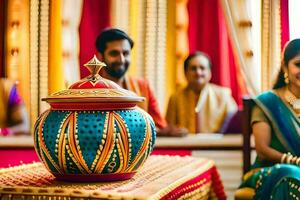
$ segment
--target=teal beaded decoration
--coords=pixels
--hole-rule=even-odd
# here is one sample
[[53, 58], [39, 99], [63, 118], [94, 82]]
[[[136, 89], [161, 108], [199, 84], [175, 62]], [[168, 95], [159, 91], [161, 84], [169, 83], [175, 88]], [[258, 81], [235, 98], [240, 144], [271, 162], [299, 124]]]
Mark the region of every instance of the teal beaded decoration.
[[[152, 151], [155, 140], [155, 126], [151, 117], [144, 111], [137, 107], [134, 109], [111, 111], [69, 111], [49, 110], [45, 112], [40, 116], [35, 125], [34, 134], [35, 147], [39, 157], [44, 163], [49, 171], [59, 178], [76, 180], [73, 175], [78, 175], [79, 180], [112, 180], [127, 179], [126, 177], [132, 176], [145, 161]], [[101, 177], [104, 173], [110, 176]]]

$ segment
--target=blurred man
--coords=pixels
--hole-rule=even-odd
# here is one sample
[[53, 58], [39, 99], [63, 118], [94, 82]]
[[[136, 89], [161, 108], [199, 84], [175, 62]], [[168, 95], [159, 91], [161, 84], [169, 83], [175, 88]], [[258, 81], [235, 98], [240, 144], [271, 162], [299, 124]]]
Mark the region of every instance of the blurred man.
[[170, 126], [183, 127], [188, 129], [190, 133], [208, 132], [206, 133], [221, 132], [225, 129], [226, 122], [237, 112], [237, 105], [231, 95], [231, 89], [219, 86], [208, 82], [211, 80], [211, 62], [209, 57], [205, 54], [201, 52], [195, 52], [187, 57], [184, 63], [184, 69], [186, 78], [188, 83], [186, 87], [177, 91], [171, 96], [168, 107], [166, 118]]
[[126, 73], [130, 65], [131, 53], [131, 49], [133, 48], [134, 44], [133, 40], [124, 32], [118, 29], [106, 29], [97, 37], [96, 42], [96, 47], [98, 51], [97, 57], [103, 62], [105, 62], [107, 66], [100, 72], [102, 77], [106, 78], [113, 81], [123, 88], [130, 90], [134, 92], [138, 95], [146, 98], [146, 100], [137, 105], [149, 113], [152, 117], [155, 123], [157, 130], [158, 135], [169, 135], [176, 136], [181, 135], [185, 130], [167, 127], [166, 120], [162, 117], [158, 107], [158, 104], [153, 92], [150, 87], [148, 82], [144, 79], [139, 79], [127, 76], [126, 77]]

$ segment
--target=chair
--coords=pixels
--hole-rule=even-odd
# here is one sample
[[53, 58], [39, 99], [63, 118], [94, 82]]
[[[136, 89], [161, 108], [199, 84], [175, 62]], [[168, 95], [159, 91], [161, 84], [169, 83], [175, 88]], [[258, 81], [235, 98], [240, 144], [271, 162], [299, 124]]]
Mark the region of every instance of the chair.
[[[250, 170], [251, 160], [251, 149], [252, 151], [251, 144], [251, 135], [252, 131], [251, 122], [251, 117], [252, 109], [255, 104], [255, 102], [249, 97], [244, 97], [243, 100], [243, 119], [242, 129], [243, 137], [243, 174], [244, 174]], [[255, 193], [254, 189], [250, 188], [240, 188], [242, 189], [238, 189], [235, 193], [235, 200], [251, 200], [255, 194]]]
[[221, 131], [221, 133], [226, 134], [228, 133], [233, 134], [240, 134], [242, 131], [242, 122], [243, 114], [243, 110], [238, 110], [229, 121], [226, 125], [223, 126], [225, 127], [222, 127], [224, 131]]
[[254, 100], [249, 97], [243, 97], [243, 108], [244, 106], [243, 113], [243, 123], [242, 127], [243, 139], [243, 172], [244, 174], [250, 170], [251, 160], [251, 149], [252, 151], [251, 142], [251, 132], [252, 134], [251, 119], [252, 109], [255, 104]]

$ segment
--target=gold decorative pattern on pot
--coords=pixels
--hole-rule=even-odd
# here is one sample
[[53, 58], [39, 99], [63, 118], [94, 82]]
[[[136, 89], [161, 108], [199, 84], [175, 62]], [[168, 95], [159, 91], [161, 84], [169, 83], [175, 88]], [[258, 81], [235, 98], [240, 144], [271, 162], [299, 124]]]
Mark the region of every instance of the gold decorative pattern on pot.
[[65, 153], [67, 142], [66, 137], [67, 137], [65, 133], [68, 122], [69, 124], [70, 118], [71, 113], [67, 114], [69, 115], [66, 115], [64, 119], [63, 119], [58, 132], [55, 147], [55, 153], [57, 153], [58, 161], [58, 163], [61, 169], [63, 169], [63, 172], [67, 172], [66, 162], [65, 157]]
[[101, 95], [106, 96], [116, 96], [125, 95], [120, 90], [112, 89], [103, 89], [99, 90], [91, 89], [83, 89], [79, 90], [77, 89], [74, 89], [70, 90], [64, 90], [57, 92], [51, 95], [54, 96], [65, 96], [69, 95], [80, 96], [89, 96], [87, 95], [97, 96]]
[[[109, 114], [109, 112], [106, 112], [105, 115], [106, 115], [105, 120], [103, 131], [103, 139], [101, 139], [101, 144], [99, 145], [99, 149], [98, 149], [94, 160], [91, 167], [91, 170], [94, 171], [94, 169], [100, 157], [101, 153], [102, 153], [106, 138], [107, 138], [107, 126]], [[101, 113], [104, 114], [104, 112]]]
[[72, 152], [73, 156], [71, 157], [76, 164], [77, 166], [83, 174], [88, 173], [92, 173], [88, 166], [83, 158], [79, 143], [78, 136], [76, 132], [76, 128], [74, 131], [74, 124], [76, 124], [76, 112], [74, 112], [73, 114], [72, 112], [71, 118], [69, 122], [69, 136], [68, 140], [70, 151]]
[[103, 149], [96, 164], [94, 171], [96, 173], [101, 173], [103, 169], [108, 161], [114, 148], [113, 149], [115, 142], [115, 138], [114, 121], [114, 117], [112, 112], [108, 112], [106, 116], [104, 130], [106, 130], [106, 139], [104, 144]]
[[119, 154], [120, 159], [120, 163], [122, 163], [117, 171], [118, 172], [124, 172], [127, 167], [128, 167], [130, 160], [129, 160], [131, 156], [130, 141], [130, 133], [128, 128], [125, 122], [122, 118], [121, 116], [114, 112], [116, 123], [118, 126], [120, 130], [120, 131], [117, 135], [117, 147]]

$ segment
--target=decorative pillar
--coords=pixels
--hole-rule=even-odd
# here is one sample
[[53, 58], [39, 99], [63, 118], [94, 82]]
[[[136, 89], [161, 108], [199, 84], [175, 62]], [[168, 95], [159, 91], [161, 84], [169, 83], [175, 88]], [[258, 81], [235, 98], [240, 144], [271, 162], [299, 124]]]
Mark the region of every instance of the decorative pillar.
[[64, 72], [64, 78], [66, 86], [69, 87], [71, 83], [77, 82], [80, 78], [79, 54], [79, 26], [81, 18], [83, 4], [83, 0], [63, 0], [62, 11], [62, 64]]
[[280, 68], [281, 56], [281, 42], [280, 11], [280, 0], [271, 0], [273, 1], [266, 0], [262, 0], [262, 58], [262, 87], [262, 91], [271, 89], [273, 83]]
[[0, 9], [0, 77], [4, 77], [5, 72], [4, 65], [5, 65], [4, 62], [5, 55], [4, 57], [5, 52], [4, 47], [5, 49], [5, 39], [4, 41], [6, 25], [7, 11], [7, 0], [1, 0]]
[[[39, 97], [47, 97], [48, 95], [48, 55], [49, 43], [48, 39], [49, 35], [49, 0], [40, 0], [39, 25], [39, 65]], [[41, 113], [50, 107], [49, 106], [49, 105], [45, 102], [40, 102], [39, 112]]]
[[176, 41], [175, 45], [176, 53], [176, 64], [177, 74], [176, 85], [181, 84], [186, 82], [184, 73], [183, 64], [185, 59], [188, 55], [189, 51], [188, 44], [188, 38], [187, 34], [188, 30], [188, 18], [187, 5], [188, 1], [186, 0], [176, 0]]
[[113, 13], [111, 16], [112, 22], [112, 26], [120, 29], [128, 33], [129, 29], [129, 0], [112, 0], [111, 5], [111, 13]]
[[30, 105], [30, 120], [32, 125], [34, 124], [39, 114], [39, 106], [40, 102], [39, 95], [39, 24], [39, 0], [31, 0], [30, 3], [30, 42], [31, 40], [30, 49], [30, 56], [31, 54], [30, 61], [30, 100], [31, 98]]
[[30, 85], [30, 79], [29, 56], [29, 0], [8, 0], [7, 3], [7, 19], [6, 23], [5, 44], [5, 50], [4, 63], [6, 74], [8, 78], [19, 82], [18, 88], [20, 93], [23, 98], [28, 109], [30, 108], [30, 97], [28, 89]]

